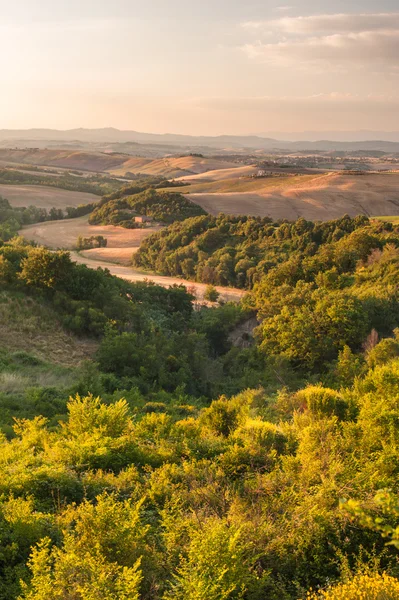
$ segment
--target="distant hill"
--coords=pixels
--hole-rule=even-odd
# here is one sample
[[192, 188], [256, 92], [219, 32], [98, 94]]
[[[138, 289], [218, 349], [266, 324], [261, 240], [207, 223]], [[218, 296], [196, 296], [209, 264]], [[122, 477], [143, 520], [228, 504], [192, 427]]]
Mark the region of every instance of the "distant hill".
[[[172, 134], [156, 134], [133, 131], [122, 131], [114, 128], [92, 129], [79, 128], [63, 131], [48, 129], [8, 130], [0, 130], [0, 141], [16, 142], [21, 141], [26, 145], [30, 145], [36, 141], [44, 141], [65, 143], [66, 142], [78, 144], [79, 142], [92, 143], [128, 143], [166, 145], [194, 148], [234, 149], [271, 150], [341, 150], [347, 151], [358, 150], [377, 150], [387, 152], [399, 152], [399, 141], [389, 141], [374, 139], [364, 140], [364, 132], [359, 132], [360, 141], [315, 140], [289, 141], [254, 135], [248, 136], [225, 135], [219, 136], [195, 136]], [[370, 132], [371, 137], [376, 135]]]
[[399, 143], [399, 131], [385, 131], [365, 130], [349, 131], [345, 130], [339, 131], [311, 131], [292, 132], [272, 131], [257, 133], [258, 136], [264, 138], [271, 138], [283, 141], [299, 142], [305, 140], [312, 142], [316, 142], [320, 140], [327, 140], [337, 142], [361, 142], [373, 140], [381, 140]]
[[[353, 217], [360, 214], [371, 216], [399, 215], [399, 174], [373, 174], [357, 175], [346, 173], [331, 173], [322, 175], [291, 177], [284, 179], [265, 179], [262, 187], [262, 180], [252, 182], [253, 186], [257, 185], [258, 189], [245, 190], [237, 184], [235, 188], [232, 181], [210, 183], [209, 190], [199, 191], [196, 185], [195, 193], [191, 193], [192, 187], [187, 188], [187, 197], [200, 206], [207, 212], [213, 215], [221, 213], [232, 215], [248, 215], [293, 220], [302, 217], [308, 220], [318, 220], [325, 221], [342, 217], [345, 213]], [[221, 191], [210, 191], [218, 186]], [[232, 191], [228, 191], [230, 183]]]
[[25, 149], [0, 149], [0, 162], [5, 163], [24, 165], [35, 165], [98, 172], [107, 172], [118, 177], [124, 177], [128, 174], [140, 174], [155, 175], [170, 178], [175, 178], [199, 174], [220, 169], [230, 169], [239, 168], [240, 164], [229, 162], [223, 159], [207, 158], [200, 155], [196, 156], [181, 156], [165, 157], [158, 159], [135, 157], [121, 153], [87, 152], [66, 150], [29, 148]]

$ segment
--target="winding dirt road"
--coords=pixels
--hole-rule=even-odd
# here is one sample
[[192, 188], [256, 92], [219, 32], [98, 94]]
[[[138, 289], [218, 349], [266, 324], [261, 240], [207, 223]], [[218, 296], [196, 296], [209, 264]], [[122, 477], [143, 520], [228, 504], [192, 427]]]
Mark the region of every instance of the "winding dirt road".
[[[99, 268], [108, 269], [111, 274], [131, 282], [135, 282], [148, 280], [164, 287], [168, 287], [175, 284], [179, 285], [183, 285], [193, 293], [199, 301], [203, 301], [206, 288], [206, 284], [202, 284], [167, 276], [156, 275], [148, 273], [144, 273], [127, 266], [120, 265], [89, 258], [79, 253], [73, 251], [70, 252], [72, 260], [80, 264], [84, 264], [90, 268], [96, 269]], [[237, 302], [244, 296], [245, 291], [240, 289], [216, 286], [221, 298], [225, 301]]]

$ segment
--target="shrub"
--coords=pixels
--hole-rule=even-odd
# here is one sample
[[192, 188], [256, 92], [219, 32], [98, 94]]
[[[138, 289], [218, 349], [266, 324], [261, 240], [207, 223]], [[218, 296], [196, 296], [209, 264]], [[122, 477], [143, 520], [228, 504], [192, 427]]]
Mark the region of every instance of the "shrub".
[[347, 410], [347, 404], [337, 390], [334, 390], [320, 386], [310, 386], [297, 393], [297, 399], [312, 413], [317, 416], [336, 416], [340, 418], [344, 418]]
[[307, 600], [395, 600], [399, 599], [399, 581], [385, 573], [381, 574], [361, 574], [357, 575], [351, 580], [347, 582], [338, 584], [329, 588], [325, 591], [317, 592], [310, 592], [307, 597]]
[[204, 299], [210, 302], [217, 302], [217, 299], [218, 301], [220, 295], [216, 288], [212, 285], [211, 284], [207, 286], [207, 287], [204, 294]]

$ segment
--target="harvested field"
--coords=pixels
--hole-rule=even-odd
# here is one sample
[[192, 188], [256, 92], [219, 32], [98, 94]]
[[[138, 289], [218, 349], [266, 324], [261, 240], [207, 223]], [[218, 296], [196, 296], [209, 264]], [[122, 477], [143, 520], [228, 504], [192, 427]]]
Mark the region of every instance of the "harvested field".
[[196, 184], [212, 181], [220, 181], [243, 177], [249, 177], [259, 171], [259, 167], [249, 166], [240, 166], [238, 165], [232, 168], [222, 168], [201, 173], [178, 178], [179, 181]]
[[160, 227], [150, 227], [143, 229], [127, 229], [110, 225], [102, 226], [89, 225], [87, 216], [74, 219], [70, 219], [59, 221], [52, 221], [26, 226], [20, 232], [25, 238], [53, 249], [61, 248], [70, 250], [76, 247], [76, 243], [79, 236], [88, 237], [95, 235], [101, 235], [108, 239], [108, 244], [106, 248], [89, 250], [85, 252], [91, 253], [97, 258], [123, 264], [130, 264], [132, 255], [139, 247], [142, 240], [160, 229]]
[[191, 193], [185, 196], [212, 214], [223, 212], [227, 214], [245, 214], [259, 216], [269, 216], [275, 219], [285, 219], [294, 220], [300, 217], [311, 220], [328, 220], [342, 217], [345, 213], [353, 216], [364, 214], [369, 216], [388, 215], [399, 215], [399, 173], [356, 175], [341, 173], [329, 173], [324, 175], [310, 176], [299, 176], [277, 181], [277, 185], [261, 188], [254, 192], [200, 193]]
[[127, 155], [121, 154], [111, 154], [99, 152], [90, 152], [50, 149], [39, 149], [31, 148], [29, 149], [0, 149], [0, 160], [5, 161], [31, 165], [61, 167], [68, 169], [84, 170], [98, 172], [102, 172], [117, 166], [127, 160]]
[[213, 170], [239, 167], [240, 165], [221, 160], [190, 156], [183, 157], [167, 157], [160, 159], [153, 160], [149, 159], [135, 158], [130, 159], [116, 169], [110, 169], [109, 172], [113, 175], [124, 176], [127, 172], [161, 176], [168, 178], [181, 178], [187, 176], [198, 174], [202, 174]]
[[279, 189], [284, 189], [288, 186], [295, 185], [299, 183], [305, 183], [313, 180], [315, 175], [304, 175], [300, 176], [294, 175], [265, 178], [261, 178], [241, 177], [203, 182], [195, 181], [188, 187], [182, 188], [185, 193], [193, 194], [200, 193], [233, 193], [258, 191], [263, 192], [270, 189], [274, 190]]
[[13, 207], [21, 207], [36, 206], [34, 207], [49, 209], [53, 207], [63, 209], [69, 206], [76, 206], [99, 201], [99, 196], [93, 194], [81, 192], [70, 191], [52, 187], [29, 185], [12, 185], [0, 184], [0, 195], [8, 200]]

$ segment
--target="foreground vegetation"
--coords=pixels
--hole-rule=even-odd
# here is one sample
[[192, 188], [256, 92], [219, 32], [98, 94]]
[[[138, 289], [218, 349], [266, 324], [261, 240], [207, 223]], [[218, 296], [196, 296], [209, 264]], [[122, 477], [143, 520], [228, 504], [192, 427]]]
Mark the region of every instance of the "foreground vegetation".
[[[0, 246], [1, 307], [8, 327], [21, 320], [37, 330], [41, 320], [49, 326], [41, 334], [49, 338], [57, 332], [61, 345], [68, 343], [59, 333], [66, 330], [73, 340], [92, 340], [91, 360], [67, 361], [68, 351], [59, 357], [53, 345], [46, 358], [18, 336], [20, 346], [4, 346], [0, 358], [1, 479], [0, 484], [0, 599], [207, 600], [393, 599], [398, 597], [398, 552], [399, 334], [399, 230], [388, 223], [373, 224], [363, 217], [320, 224], [303, 222], [276, 224], [261, 220], [220, 217], [208, 231], [202, 231], [203, 221], [214, 217], [199, 217], [171, 227], [156, 238], [171, 253], [178, 244], [186, 252], [193, 234], [193, 264], [215, 260], [214, 273], [247, 273], [232, 282], [250, 290], [242, 306], [227, 305], [193, 311], [192, 297], [181, 287], [166, 289], [144, 283], [134, 285], [71, 262], [68, 253], [33, 248], [17, 238]], [[249, 319], [258, 321], [255, 338], [238, 336], [237, 332]], [[235, 269], [240, 260], [252, 260], [252, 267]]]

